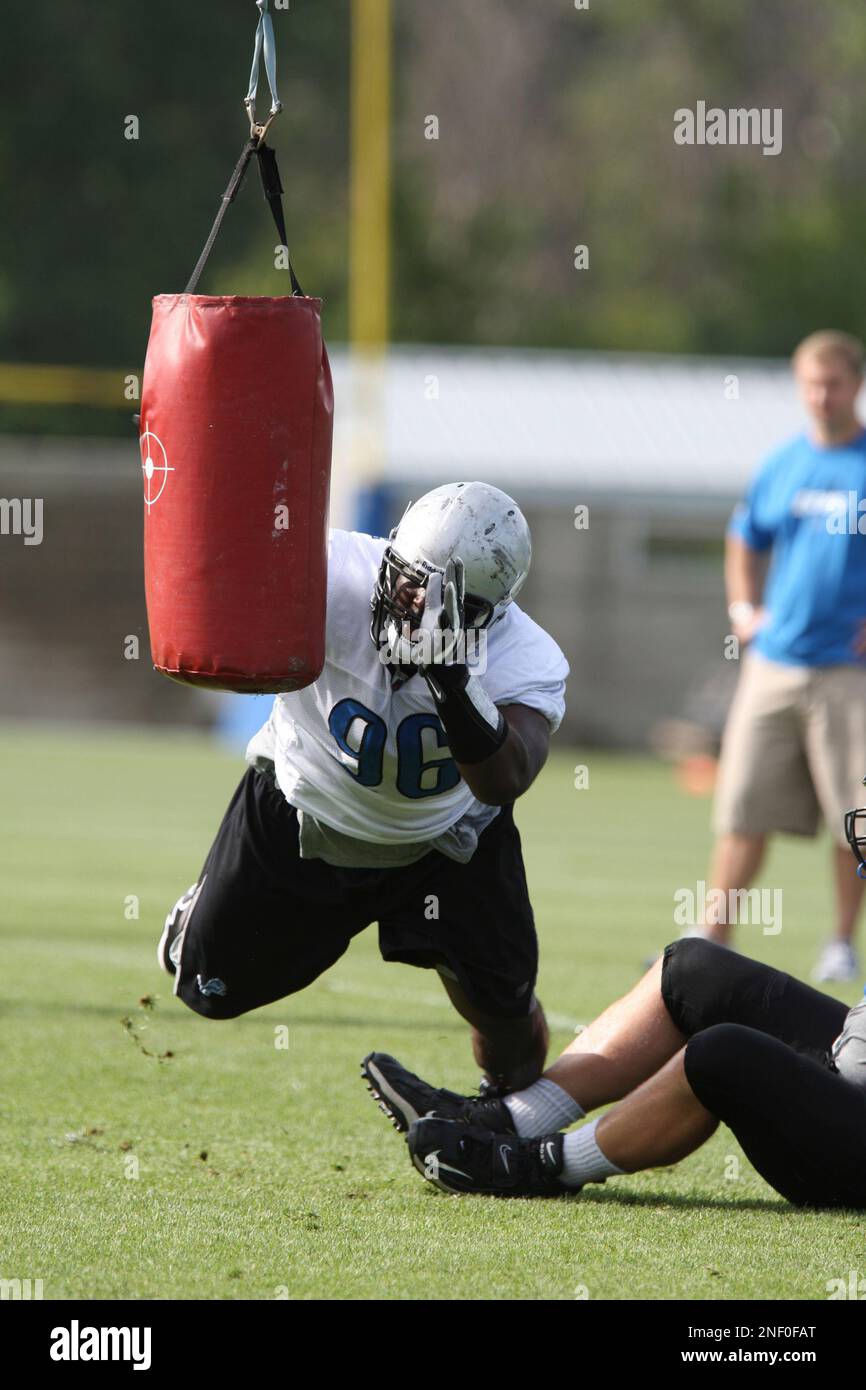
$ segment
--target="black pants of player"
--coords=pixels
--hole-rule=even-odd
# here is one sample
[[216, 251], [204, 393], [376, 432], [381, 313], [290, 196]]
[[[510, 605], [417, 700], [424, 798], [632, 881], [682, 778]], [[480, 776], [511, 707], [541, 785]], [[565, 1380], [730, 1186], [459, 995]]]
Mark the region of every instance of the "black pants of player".
[[518, 834], [509, 805], [483, 830], [471, 861], [462, 865], [433, 850], [414, 863], [398, 868], [334, 867], [319, 859], [300, 858], [298, 815], [269, 775], [249, 768], [241, 779], [206, 859], [192, 903], [186, 912], [175, 992], [191, 1008], [207, 1018], [228, 1019], [303, 989], [342, 957], [355, 935], [378, 921], [380, 951], [385, 960], [442, 969], [456, 979], [471, 1006], [490, 1018], [524, 1020], [533, 1009], [538, 947]]
[[866, 1208], [866, 1090], [843, 1079], [832, 1066], [828, 1051], [842, 1028], [848, 1006], [779, 971], [700, 938], [686, 938], [665, 948], [661, 995], [675, 1025], [686, 1036], [685, 1073], [692, 1090], [708, 1111], [731, 1128], [755, 1169], [783, 1196], [798, 1205]]

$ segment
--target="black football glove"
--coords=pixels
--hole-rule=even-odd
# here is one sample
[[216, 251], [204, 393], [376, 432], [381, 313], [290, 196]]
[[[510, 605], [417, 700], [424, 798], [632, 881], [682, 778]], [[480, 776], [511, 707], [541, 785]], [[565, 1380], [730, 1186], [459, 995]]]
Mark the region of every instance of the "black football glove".
[[504, 717], [487, 694], [478, 678], [472, 674], [466, 664], [465, 637], [465, 583], [463, 562], [458, 556], [448, 561], [443, 575], [433, 574], [428, 581], [424, 610], [419, 632], [425, 634], [418, 642], [419, 666], [436, 704], [438, 713], [447, 734], [451, 753], [457, 762], [467, 765], [483, 761], [497, 751], [506, 738], [508, 730]]

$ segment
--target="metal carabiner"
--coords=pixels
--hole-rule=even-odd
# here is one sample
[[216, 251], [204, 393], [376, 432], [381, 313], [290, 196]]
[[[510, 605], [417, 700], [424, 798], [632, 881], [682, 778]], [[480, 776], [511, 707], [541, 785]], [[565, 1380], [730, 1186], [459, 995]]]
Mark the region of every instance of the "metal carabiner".
[[[244, 102], [250, 124], [250, 137], [259, 143], [263, 142], [272, 123], [282, 109], [276, 88], [276, 51], [272, 17], [268, 11], [268, 0], [255, 0], [260, 15], [256, 30], [253, 59], [248, 92]], [[256, 122], [255, 103], [262, 54], [264, 57], [266, 75], [271, 95], [271, 106], [267, 120], [263, 123]]]

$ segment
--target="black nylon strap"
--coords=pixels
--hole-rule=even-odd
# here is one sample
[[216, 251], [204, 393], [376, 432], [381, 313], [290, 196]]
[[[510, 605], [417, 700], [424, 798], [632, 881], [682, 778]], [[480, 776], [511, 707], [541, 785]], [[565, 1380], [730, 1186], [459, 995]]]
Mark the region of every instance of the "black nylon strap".
[[[280, 238], [280, 244], [288, 249], [288, 243], [284, 218], [282, 200], [283, 189], [281, 183], [274, 150], [266, 144], [260, 144], [256, 150], [258, 156], [261, 181], [264, 195], [270, 207]], [[289, 258], [289, 269], [293, 295], [304, 295], [301, 288]]]
[[200, 277], [208, 258], [228, 207], [235, 197], [243, 180], [249, 160], [255, 150], [255, 142], [251, 139], [246, 142], [227, 187], [222, 196], [220, 207], [211, 230], [184, 292], [188, 294], [194, 293]]
[[[274, 219], [280, 239], [280, 245], [288, 246], [281, 197], [283, 191], [280, 180], [274, 150], [254, 137], [246, 142], [221, 201], [214, 223], [184, 292], [188, 294], [194, 293], [216, 239], [229, 204], [234, 201], [242, 183], [250, 160], [254, 154], [258, 156], [263, 189]], [[289, 267], [293, 295], [304, 295], [290, 260]]]

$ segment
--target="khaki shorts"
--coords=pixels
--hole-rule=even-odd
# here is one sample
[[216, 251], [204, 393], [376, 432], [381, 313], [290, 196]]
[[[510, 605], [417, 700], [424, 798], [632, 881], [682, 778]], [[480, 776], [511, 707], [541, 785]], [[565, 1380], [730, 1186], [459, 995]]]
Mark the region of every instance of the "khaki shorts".
[[717, 833], [763, 834], [777, 832], [814, 836], [823, 817], [837, 843], [846, 845], [842, 818], [847, 810], [866, 801], [862, 780], [866, 774], [866, 669], [854, 666], [813, 667], [791, 666], [771, 662], [755, 653], [747, 653], [724, 733], [715, 802], [714, 827]]

